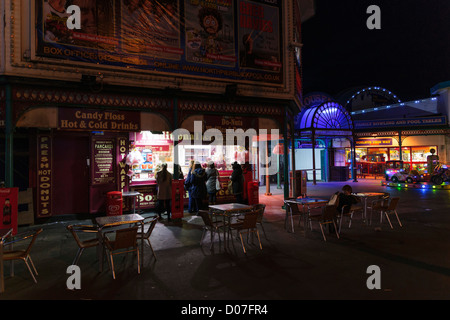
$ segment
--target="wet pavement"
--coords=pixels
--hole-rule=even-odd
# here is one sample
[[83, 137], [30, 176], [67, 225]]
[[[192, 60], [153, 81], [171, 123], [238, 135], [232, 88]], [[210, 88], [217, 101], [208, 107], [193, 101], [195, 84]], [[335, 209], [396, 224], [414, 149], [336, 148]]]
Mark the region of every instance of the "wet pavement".
[[[358, 182], [308, 183], [308, 196], [328, 198], [345, 184], [351, 184], [354, 192], [381, 191], [400, 197], [398, 211], [403, 227], [399, 227], [397, 221], [393, 219], [394, 230], [390, 228], [386, 220], [380, 226], [378, 214], [371, 225], [364, 224], [360, 218], [355, 218], [350, 229], [344, 224], [340, 239], [334, 234], [326, 232], [328, 242], [324, 242], [318, 225], [314, 223], [312, 232], [304, 233], [303, 225], [295, 224], [295, 233], [288, 233], [284, 227], [283, 191], [271, 185], [272, 196], [264, 196], [265, 187], [260, 187], [260, 202], [267, 205], [264, 223], [267, 239], [261, 231], [262, 250], [250, 242], [247, 255], [243, 253], [239, 241], [235, 239], [230, 249], [225, 252], [216, 240], [214, 253], [210, 249], [209, 235], [205, 239], [204, 245], [200, 245], [203, 224], [201, 218], [187, 213], [182, 220], [169, 222], [165, 219], [158, 222], [152, 235], [151, 240], [157, 259], [152, 256], [149, 247], [145, 248], [144, 267], [138, 275], [134, 254], [115, 257], [116, 281], [106, 265], [104, 271], [100, 273], [95, 249], [86, 249], [79, 262], [81, 273], [81, 290], [67, 290], [66, 282], [69, 277], [67, 270], [78, 249], [72, 236], [66, 229], [67, 224], [90, 224], [92, 220], [55, 220], [39, 225], [20, 227], [19, 231], [39, 227], [44, 229], [34, 246], [31, 255], [39, 274], [35, 285], [23, 262], [19, 261], [14, 264], [14, 277], [10, 277], [10, 264], [5, 262], [5, 292], [0, 295], [0, 300], [151, 300], [187, 301], [234, 300], [245, 301], [310, 300], [345, 300], [450, 299], [450, 190], [438, 190], [402, 189], [382, 186], [379, 180], [362, 180]], [[381, 288], [369, 289], [366, 282], [370, 276], [368, 266], [379, 266]], [[143, 213], [148, 216], [154, 213]]]

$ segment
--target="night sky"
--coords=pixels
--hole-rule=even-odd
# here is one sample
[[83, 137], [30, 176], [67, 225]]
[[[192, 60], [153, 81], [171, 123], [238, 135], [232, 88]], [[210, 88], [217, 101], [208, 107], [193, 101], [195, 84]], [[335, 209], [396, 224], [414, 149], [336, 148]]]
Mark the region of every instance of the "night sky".
[[[335, 96], [352, 87], [367, 86], [381, 86], [393, 92], [403, 101], [430, 97], [430, 88], [441, 82], [450, 81], [450, 0], [316, 0], [316, 15], [302, 24], [304, 94], [319, 91]], [[378, 5], [381, 10], [381, 30], [369, 30], [366, 26], [366, 22], [370, 15], [365, 12], [369, 5]]]

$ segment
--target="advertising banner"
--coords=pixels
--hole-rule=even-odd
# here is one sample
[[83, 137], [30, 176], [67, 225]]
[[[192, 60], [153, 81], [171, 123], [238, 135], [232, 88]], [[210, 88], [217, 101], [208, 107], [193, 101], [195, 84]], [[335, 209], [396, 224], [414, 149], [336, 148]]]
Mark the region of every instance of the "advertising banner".
[[1, 212], [0, 220], [0, 229], [8, 229], [12, 228], [13, 230], [12, 234], [15, 235], [17, 234], [18, 220], [18, 188], [0, 188], [0, 214]]
[[[283, 84], [281, 38], [281, 0], [127, 0], [37, 0], [37, 45], [36, 56], [112, 66], [123, 67], [175, 75], [190, 75], [237, 80], [263, 82], [274, 84]], [[72, 29], [67, 26], [77, 18], [67, 11], [68, 6], [77, 5], [80, 9], [79, 28]]]

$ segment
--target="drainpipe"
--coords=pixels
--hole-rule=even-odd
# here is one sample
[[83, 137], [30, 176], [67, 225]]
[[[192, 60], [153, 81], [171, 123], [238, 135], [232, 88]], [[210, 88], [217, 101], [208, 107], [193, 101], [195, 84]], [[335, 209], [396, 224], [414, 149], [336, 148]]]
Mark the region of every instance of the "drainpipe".
[[5, 116], [5, 187], [13, 187], [14, 183], [13, 178], [13, 122], [12, 124], [13, 115], [12, 117], [13, 111], [12, 102], [11, 85], [8, 83], [6, 83], [5, 90], [6, 99]]

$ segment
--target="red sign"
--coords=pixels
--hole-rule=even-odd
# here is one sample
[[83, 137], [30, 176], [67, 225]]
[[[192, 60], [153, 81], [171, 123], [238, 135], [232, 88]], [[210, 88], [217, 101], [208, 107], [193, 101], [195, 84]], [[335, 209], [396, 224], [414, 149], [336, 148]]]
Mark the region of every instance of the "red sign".
[[185, 194], [184, 187], [184, 179], [180, 179], [182, 180], [173, 180], [172, 183], [172, 218], [181, 218], [183, 217], [184, 207], [184, 192]]
[[18, 208], [18, 188], [0, 188], [0, 228], [4, 229], [8, 229], [13, 228], [13, 235], [17, 234], [18, 216], [17, 218]]

